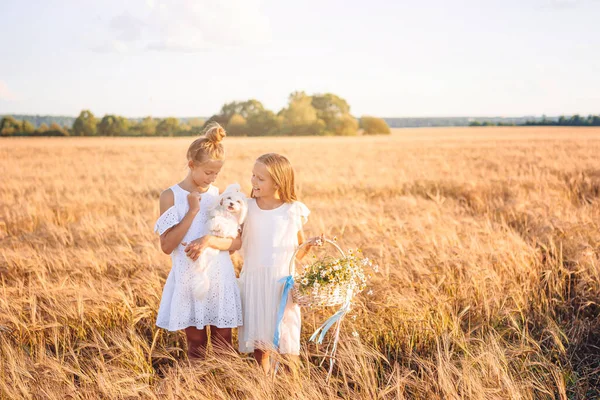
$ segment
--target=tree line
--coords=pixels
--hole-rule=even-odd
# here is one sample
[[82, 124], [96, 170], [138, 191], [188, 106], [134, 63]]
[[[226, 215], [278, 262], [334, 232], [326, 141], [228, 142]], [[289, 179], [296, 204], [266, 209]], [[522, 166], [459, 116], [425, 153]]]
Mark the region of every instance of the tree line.
[[538, 121], [528, 121], [523, 125], [538, 126], [600, 126], [600, 115], [589, 115], [586, 117], [576, 114], [570, 117], [562, 116], [555, 120], [550, 120], [545, 117]]
[[288, 105], [276, 113], [265, 108], [260, 101], [253, 99], [231, 102], [223, 105], [220, 111], [206, 120], [194, 118], [183, 121], [177, 118], [171, 117], [160, 119], [149, 117], [141, 119], [129, 119], [122, 116], [109, 114], [99, 119], [90, 110], [83, 110], [70, 127], [53, 123], [48, 127], [44, 122], [36, 128], [30, 121], [17, 119], [12, 116], [5, 116], [0, 123], [0, 135], [5, 136], [188, 136], [200, 134], [205, 125], [213, 121], [219, 122], [231, 136], [273, 136], [277, 135], [292, 136], [314, 135], [329, 136], [349, 136], [361, 134], [390, 134], [390, 129], [384, 119], [364, 115], [359, 120], [350, 114], [350, 107], [344, 99], [331, 93], [308, 95], [304, 92], [293, 92], [288, 99]]
[[469, 122], [469, 126], [547, 126], [600, 126], [600, 115], [589, 115], [586, 117], [576, 114], [569, 117], [565, 116], [561, 116], [557, 118], [548, 118], [545, 116], [538, 120], [528, 120], [520, 124], [499, 122], [483, 121], [484, 122], [476, 121]]

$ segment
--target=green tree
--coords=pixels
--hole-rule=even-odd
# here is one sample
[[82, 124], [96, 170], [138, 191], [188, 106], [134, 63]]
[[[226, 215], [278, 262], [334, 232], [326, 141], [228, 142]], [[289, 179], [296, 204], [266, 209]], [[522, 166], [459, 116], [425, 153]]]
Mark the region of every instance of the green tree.
[[357, 120], [349, 114], [345, 114], [336, 119], [334, 123], [334, 134], [338, 136], [355, 136], [358, 132], [359, 124]]
[[149, 116], [144, 118], [141, 122], [136, 125], [136, 129], [137, 133], [143, 136], [154, 136], [156, 133], [157, 126], [158, 122], [154, 119]]
[[585, 119], [584, 117], [584, 125], [588, 126], [592, 126], [593, 117], [592, 115], [588, 115]]
[[259, 114], [265, 111], [263, 104], [259, 101], [255, 99], [250, 99], [243, 103], [240, 115], [247, 119], [253, 115]]
[[172, 136], [179, 132], [179, 121], [177, 118], [169, 117], [160, 121], [157, 126], [156, 131], [157, 135], [164, 136]]
[[573, 126], [580, 126], [584, 125], [584, 120], [580, 115], [576, 114], [575, 113], [568, 121], [568, 125]]
[[34, 133], [35, 132], [35, 128], [31, 122], [24, 120], [21, 123], [20, 132], [25, 134], [30, 135]]
[[255, 99], [250, 99], [243, 102], [233, 102], [226, 104], [223, 106], [220, 114], [224, 116], [229, 116], [230, 119], [234, 114], [238, 114], [247, 119], [251, 115], [259, 112], [264, 111], [264, 107], [261, 102]]
[[250, 117], [265, 110], [261, 102], [255, 99], [251, 99], [241, 102], [231, 102], [223, 105], [219, 113], [212, 116], [206, 121], [205, 126], [209, 123], [213, 121], [217, 122], [223, 126], [226, 126], [233, 115], [238, 114], [247, 120]]
[[235, 136], [242, 136], [247, 134], [246, 130], [247, 128], [247, 124], [246, 120], [242, 115], [238, 114], [234, 114], [230, 119], [227, 124], [225, 128], [228, 135]]
[[128, 118], [128, 129], [127, 133], [128, 135], [137, 136], [141, 135], [140, 130], [140, 123], [142, 123], [135, 120], [129, 120]]
[[92, 113], [88, 110], [82, 110], [79, 115], [73, 124], [72, 130], [75, 136], [91, 136], [96, 135], [97, 131], [97, 120]]
[[390, 134], [391, 132], [390, 128], [386, 122], [386, 121], [380, 118], [368, 116], [362, 116], [360, 119], [360, 126], [363, 131], [365, 135], [386, 134]]
[[280, 116], [283, 117], [285, 125], [297, 126], [311, 124], [315, 123], [318, 119], [317, 115], [317, 111], [313, 106], [311, 97], [302, 92], [294, 92], [289, 97], [288, 107], [280, 111]]
[[104, 136], [120, 136], [124, 135], [128, 132], [129, 126], [129, 121], [125, 118], [120, 116], [110, 115], [105, 115], [102, 119], [98, 126], [98, 134]]
[[40, 134], [42, 134], [50, 129], [48, 127], [46, 124], [47, 123], [42, 123], [38, 128], [37, 131]]
[[179, 136], [189, 136], [194, 135], [195, 132], [194, 132], [189, 124], [185, 123], [180, 123], [178, 131], [174, 133], [174, 135]]
[[283, 118], [279, 117], [270, 110], [266, 110], [254, 113], [247, 118], [247, 125], [246, 130], [248, 136], [268, 136], [277, 135], [281, 130]]
[[[327, 133], [325, 134], [336, 134], [338, 124], [342, 117], [349, 115], [350, 108], [346, 101], [338, 96], [330, 93], [323, 94], [312, 95], [312, 104], [317, 112], [317, 117], [325, 122]], [[348, 124], [349, 119], [345, 117], [344, 127]]]
[[53, 122], [45, 133], [46, 135], [57, 136], [69, 136], [69, 132], [68, 131], [65, 127], [61, 127], [58, 123], [54, 122]]
[[290, 94], [288, 107], [281, 110], [279, 115], [282, 119], [282, 133], [285, 135], [317, 135], [324, 134], [325, 127], [325, 123], [317, 117], [317, 111], [312, 104], [312, 98], [303, 92], [295, 92]]
[[3, 117], [0, 123], [0, 136], [10, 136], [20, 131], [20, 124], [15, 118], [11, 116]]

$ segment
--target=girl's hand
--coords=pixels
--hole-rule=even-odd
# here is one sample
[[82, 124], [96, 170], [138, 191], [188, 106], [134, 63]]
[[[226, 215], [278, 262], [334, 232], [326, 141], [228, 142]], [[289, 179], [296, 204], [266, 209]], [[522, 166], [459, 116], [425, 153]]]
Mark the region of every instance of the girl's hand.
[[324, 242], [324, 234], [322, 234], [319, 236], [313, 237], [307, 240], [307, 247], [310, 248], [314, 246], [323, 246]]
[[183, 246], [186, 246], [185, 251], [186, 255], [193, 260], [196, 261], [204, 250], [210, 247], [210, 243], [211, 237], [210, 235], [206, 235], [189, 243], [183, 242], [182, 243]]
[[303, 235], [302, 231], [299, 231], [298, 238], [299, 243], [304, 244], [303, 248], [297, 253], [296, 258], [299, 261], [301, 261], [311, 249], [312, 247], [317, 246], [323, 246], [324, 242], [324, 235], [322, 234], [319, 236], [310, 238], [304, 241], [303, 239]]
[[200, 209], [200, 205], [201, 195], [198, 191], [193, 191], [188, 194], [187, 197], [189, 205], [189, 211], [192, 212], [197, 213]]

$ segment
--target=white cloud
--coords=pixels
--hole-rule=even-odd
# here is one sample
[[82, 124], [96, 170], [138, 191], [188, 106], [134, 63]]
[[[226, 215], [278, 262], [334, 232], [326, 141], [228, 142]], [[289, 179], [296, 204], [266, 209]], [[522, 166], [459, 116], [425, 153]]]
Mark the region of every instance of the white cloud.
[[212, 0], [178, 0], [168, 3], [146, 0], [144, 7], [115, 16], [110, 22], [107, 34], [109, 38], [100, 45], [92, 47], [96, 51], [107, 52], [105, 51], [119, 52], [151, 50], [193, 52], [225, 47], [250, 47], [267, 43], [270, 38], [270, 30], [268, 18], [262, 13], [260, 0], [230, 0], [226, 1]]
[[0, 100], [2, 100], [13, 101], [17, 99], [17, 97], [13, 92], [9, 90], [8, 86], [4, 81], [0, 80]]

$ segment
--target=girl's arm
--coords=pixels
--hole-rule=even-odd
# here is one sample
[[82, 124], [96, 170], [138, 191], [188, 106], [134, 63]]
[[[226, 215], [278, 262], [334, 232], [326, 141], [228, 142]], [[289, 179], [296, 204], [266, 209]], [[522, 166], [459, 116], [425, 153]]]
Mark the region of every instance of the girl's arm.
[[[323, 241], [323, 233], [321, 236], [315, 237], [308, 239], [307, 245], [300, 249], [297, 254], [296, 258], [299, 262], [303, 259], [313, 246], [317, 246], [322, 245]], [[302, 245], [305, 241], [305, 236], [302, 229], [297, 232], [298, 242], [298, 246]]]
[[235, 239], [231, 238], [225, 238], [210, 236], [209, 241], [209, 247], [211, 247], [219, 250], [236, 251], [241, 248], [241, 237], [238, 235]]
[[[181, 221], [176, 225], [165, 231], [160, 237], [161, 250], [167, 254], [171, 254], [176, 247], [180, 244], [191, 225], [194, 218], [197, 214], [200, 208], [199, 204], [200, 194], [197, 192], [193, 192], [188, 195], [188, 201], [190, 205], [189, 210]], [[174, 196], [172, 190], [164, 190], [160, 196], [160, 213], [161, 215], [174, 205]]]
[[185, 249], [186, 255], [195, 261], [206, 248], [213, 248], [218, 250], [234, 252], [240, 249], [242, 243], [240, 235], [235, 238], [226, 238], [210, 235], [206, 235], [189, 243]]

